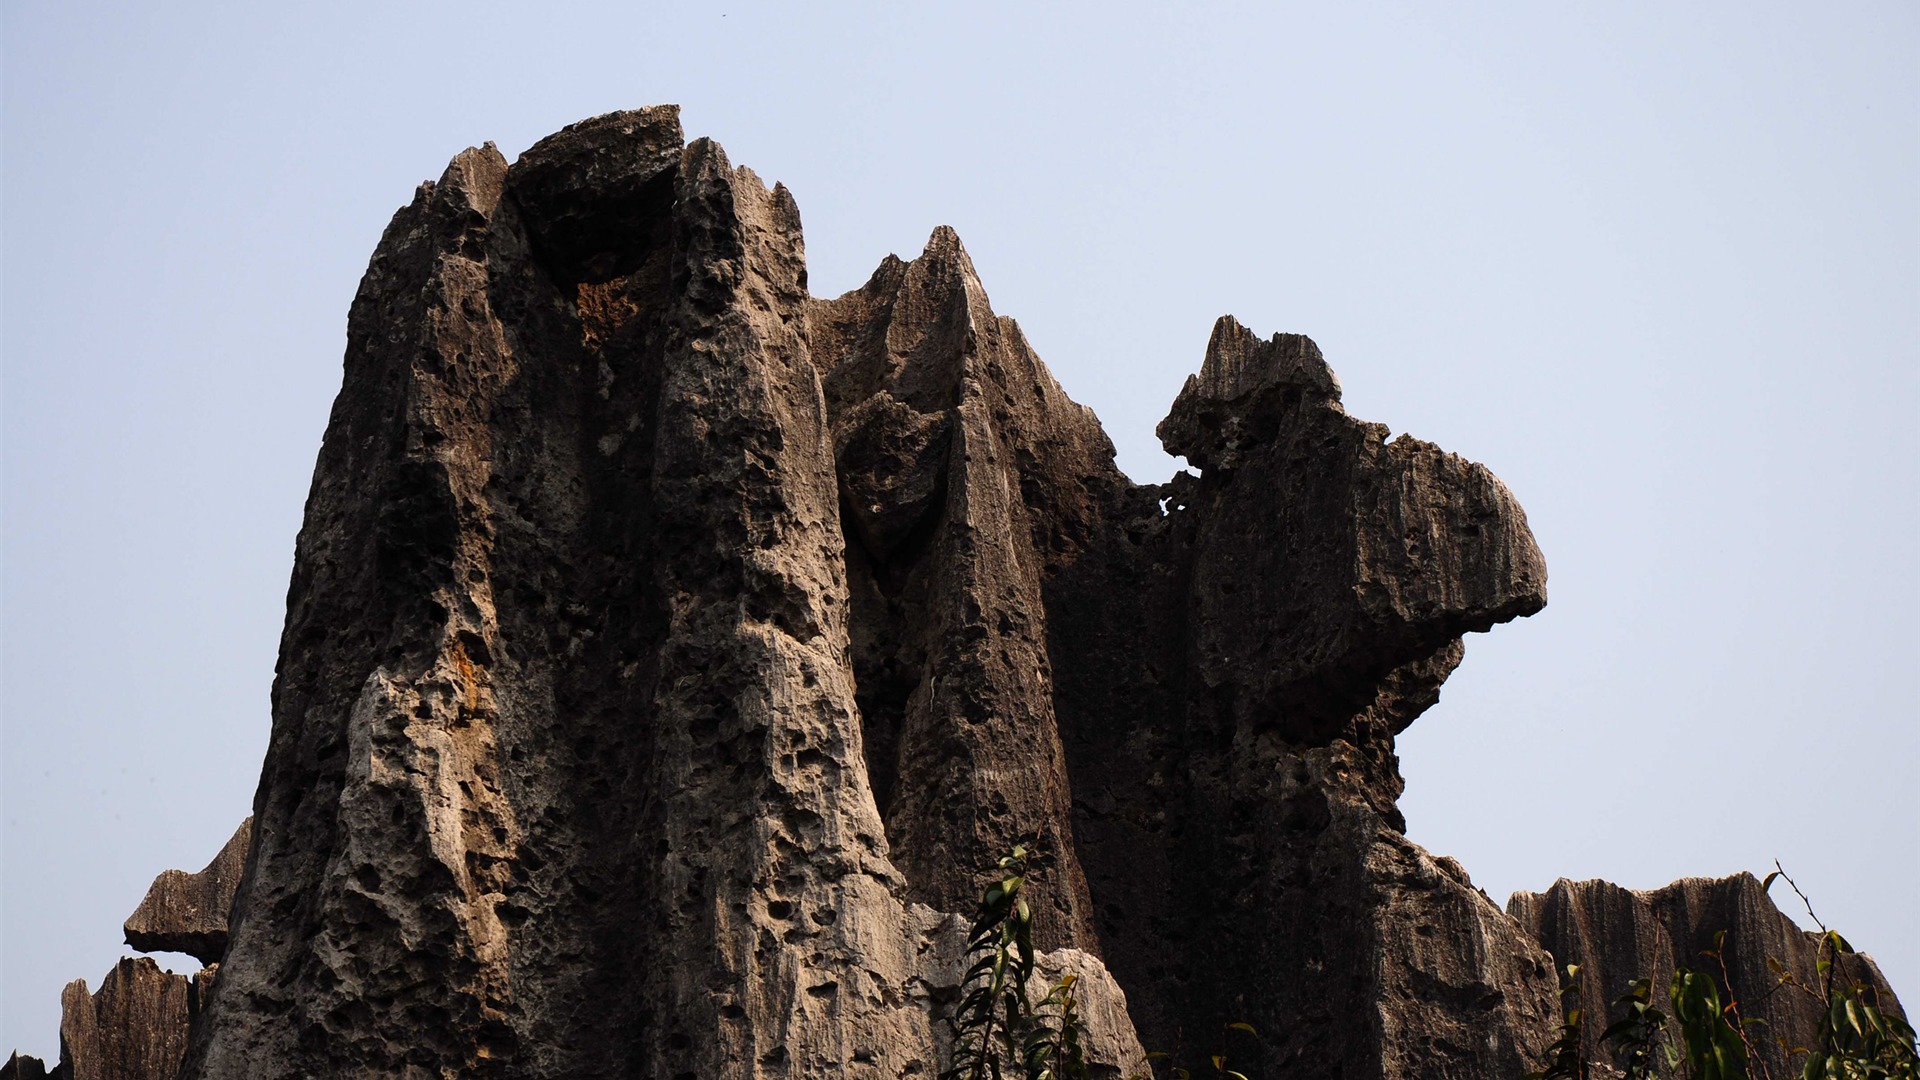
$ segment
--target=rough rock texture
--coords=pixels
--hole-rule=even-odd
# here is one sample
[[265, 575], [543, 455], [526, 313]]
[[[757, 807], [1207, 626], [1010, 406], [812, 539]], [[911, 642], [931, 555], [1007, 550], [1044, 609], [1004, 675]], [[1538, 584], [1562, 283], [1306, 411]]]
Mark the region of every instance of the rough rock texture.
[[1061, 859], [1040, 886], [1036, 931], [1042, 945], [1097, 949], [1087, 888], [1073, 848], [1067, 770], [1054, 711], [1043, 582], [1082, 551], [1098, 519], [1097, 495], [1125, 484], [1112, 463], [1113, 449], [1090, 411], [1068, 399], [1011, 320], [996, 317], [957, 235], [941, 227], [913, 263], [888, 258], [861, 289], [812, 306], [812, 354], [823, 371], [837, 461], [853, 631], [853, 657], [867, 761], [892, 849], [915, 898], [946, 910], [968, 910], [978, 893], [973, 874], [1024, 836], [1040, 836]]
[[1509, 1080], [1533, 1067], [1559, 1021], [1552, 957], [1447, 860], [1406, 840], [1393, 738], [1436, 700], [1467, 635], [1543, 606], [1546, 570], [1513, 496], [1485, 468], [1345, 414], [1332, 372], [1306, 337], [1260, 337], [1224, 318], [1159, 434], [1200, 471], [1143, 487], [1121, 475], [1097, 419], [1066, 396], [1012, 321], [996, 315], [958, 237], [943, 227], [913, 261], [888, 257], [863, 287], [831, 301], [808, 296], [796, 204], [702, 140], [684, 144], [674, 108], [599, 116], [543, 140], [510, 166], [491, 146], [462, 153], [387, 226], [349, 315], [345, 368], [300, 533], [252, 836], [219, 969], [194, 979], [186, 1077], [930, 1077], [943, 1066], [979, 869], [1026, 836], [1055, 857], [1032, 892], [1044, 971], [1078, 975], [1095, 1057], [1110, 1077], [1140, 1065], [1140, 1042], [1194, 1056], [1225, 1046], [1242, 1072], [1303, 1078]]
[[[1786, 1049], [1812, 1045], [1824, 1007], [1820, 1001], [1781, 983], [1774, 963], [1806, 987], [1823, 989], [1824, 978], [1816, 969], [1821, 954], [1819, 936], [1802, 930], [1777, 908], [1758, 879], [1743, 873], [1721, 879], [1687, 878], [1653, 891], [1634, 891], [1600, 880], [1576, 882], [1562, 879], [1545, 893], [1516, 893], [1509, 899], [1508, 913], [1551, 952], [1559, 966], [1580, 966], [1568, 1005], [1577, 1004], [1589, 1017], [1600, 1018], [1635, 978], [1650, 977], [1655, 988], [1664, 991], [1677, 965], [1707, 970], [1729, 987], [1747, 1019], [1764, 1019], [1750, 1040], [1774, 1077], [1796, 1072], [1800, 1061]], [[1881, 1006], [1897, 1013], [1901, 1007], [1876, 965], [1864, 954], [1842, 957], [1837, 977], [1871, 987]], [[1588, 1052], [1596, 1060], [1607, 1060], [1598, 1039], [1606, 1024], [1587, 1025]], [[1706, 956], [1724, 931], [1718, 959]]]
[[[464, 153], [390, 224], [350, 314], [347, 365], [300, 536], [252, 857], [191, 1076], [919, 1076], [940, 1068], [935, 1026], [946, 916], [922, 906], [895, 865], [866, 771], [847, 628], [848, 594], [830, 421], [812, 354], [798, 213], [784, 188], [769, 189], [703, 139], [683, 148], [675, 109], [599, 117], [541, 142], [511, 168], [490, 147]], [[1130, 1030], [1112, 1032], [1099, 1050], [1117, 1067], [1138, 1056]]]
[[244, 868], [251, 831], [251, 817], [244, 821], [213, 860], [198, 875], [169, 869], [155, 879], [142, 903], [123, 925], [126, 943], [140, 952], [179, 951], [195, 956], [204, 965], [218, 962], [227, 945], [229, 912]]
[[63, 1080], [175, 1080], [188, 1044], [189, 979], [165, 972], [151, 958], [123, 958], [105, 978], [98, 992], [89, 994], [85, 980], [74, 980], [62, 994], [61, 1062], [50, 1074]]
[[1406, 840], [1395, 800], [1402, 789], [1391, 737], [1437, 699], [1440, 683], [1461, 659], [1460, 635], [1536, 610], [1544, 603], [1545, 568], [1512, 495], [1482, 467], [1345, 415], [1335, 379], [1310, 340], [1285, 334], [1264, 342], [1226, 318], [1215, 329], [1201, 373], [1189, 380], [1159, 432], [1166, 447], [1202, 470], [1159, 488], [1122, 491], [1089, 555], [1056, 577], [1048, 591], [1057, 697], [1076, 799], [1076, 827], [1107, 960], [1128, 994], [1147, 1044], [1164, 1045], [1246, 1019], [1263, 1035], [1255, 1066], [1270, 1074], [1318, 1076], [1514, 1076], [1526, 1071], [1557, 1014], [1549, 959], [1446, 859], [1434, 859]]
[[126, 926], [128, 943], [143, 951], [186, 951], [211, 964], [190, 977], [168, 973], [147, 957], [123, 958], [104, 980], [98, 993], [89, 993], [84, 979], [69, 983], [62, 994], [61, 1057], [52, 1071], [39, 1059], [15, 1054], [0, 1070], [0, 1080], [50, 1076], [57, 1080], [175, 1080], [217, 974], [217, 960], [226, 942], [226, 916], [245, 860], [251, 821], [244, 822], [207, 868], [197, 875], [170, 869], [159, 876]]

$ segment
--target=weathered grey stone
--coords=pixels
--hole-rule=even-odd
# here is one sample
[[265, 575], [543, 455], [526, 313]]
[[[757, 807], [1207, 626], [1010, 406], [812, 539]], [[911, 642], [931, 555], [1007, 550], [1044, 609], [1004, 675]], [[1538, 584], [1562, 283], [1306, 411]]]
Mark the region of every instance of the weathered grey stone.
[[1035, 889], [1036, 932], [1041, 944], [1098, 950], [1086, 887], [1071, 839], [1069, 780], [1055, 719], [1043, 584], [1052, 569], [1076, 556], [1091, 531], [1096, 505], [1083, 488], [1124, 483], [1112, 465], [1113, 450], [1090, 411], [1072, 402], [1031, 350], [1015, 322], [995, 315], [957, 234], [943, 226], [911, 264], [889, 257], [863, 288], [812, 306], [812, 344], [833, 422], [845, 530], [855, 676], [868, 763], [895, 858], [915, 898], [945, 910], [968, 910], [978, 895], [973, 876], [1023, 837], [1038, 837], [1059, 859]]
[[661, 108], [594, 117], [540, 142], [510, 167], [491, 145], [462, 153], [387, 226], [350, 312], [345, 368], [299, 536], [252, 842], [221, 964], [191, 983], [189, 1077], [930, 1077], [944, 1066], [978, 871], [1020, 838], [1037, 838], [1053, 860], [1031, 888], [1044, 975], [1075, 974], [1102, 1074], [1138, 1069], [1142, 1049], [1226, 1050], [1242, 1072], [1309, 1078], [1509, 1080], [1536, 1065], [1559, 1020], [1552, 956], [1453, 863], [1406, 840], [1393, 738], [1436, 701], [1470, 634], [1543, 606], [1546, 570], [1516, 499], [1485, 468], [1346, 414], [1332, 370], [1305, 336], [1259, 337], [1225, 317], [1159, 433], [1200, 471], [1143, 487], [1122, 476], [1095, 417], [1068, 397], [1010, 320], [995, 314], [958, 236], [942, 227], [911, 262], [889, 256], [864, 286], [830, 301], [808, 296], [798, 209]]
[[[599, 117], [539, 144], [511, 169], [490, 148], [464, 153], [389, 226], [350, 315], [347, 366], [298, 546], [271, 745], [257, 800], [255, 852], [188, 1073], [198, 1076], [913, 1076], [937, 1072], [940, 973], [961, 963], [935, 931], [952, 917], [911, 905], [868, 784], [847, 639], [847, 585], [829, 418], [810, 349], [800, 225], [793, 202], [701, 140], [681, 149], [674, 110]], [[1109, 1028], [1095, 1049], [1113, 1069], [1139, 1061], [1117, 986], [1087, 974]]]
[[[1566, 1006], [1581, 1008], [1590, 1021], [1585, 1026], [1587, 1052], [1596, 1060], [1608, 1060], [1599, 1039], [1612, 1006], [1636, 978], [1651, 978], [1656, 995], [1663, 995], [1678, 965], [1709, 972], [1729, 990], [1745, 1019], [1765, 1022], [1750, 1029], [1750, 1043], [1772, 1076], [1797, 1075], [1802, 1059], [1789, 1049], [1813, 1045], [1824, 1008], [1825, 977], [1817, 968], [1822, 954], [1819, 935], [1802, 930], [1778, 909], [1758, 879], [1745, 872], [1722, 879], [1687, 878], [1653, 891], [1630, 890], [1601, 880], [1574, 882], [1562, 878], [1544, 893], [1516, 892], [1508, 901], [1508, 912], [1547, 948], [1561, 967], [1576, 965], [1580, 968]], [[1882, 1008], [1901, 1015], [1898, 1001], [1870, 956], [1842, 955], [1834, 974], [1843, 984], [1866, 983]], [[1801, 989], [1781, 985], [1782, 974], [1790, 974]], [[1708, 955], [1722, 933], [1717, 958]]]
[[[1539, 607], [1545, 575], [1514, 501], [1484, 469], [1345, 417], [1331, 373], [1305, 338], [1261, 343], [1227, 320], [1168, 422], [1169, 443], [1208, 471], [1161, 489], [1127, 483], [1093, 415], [1067, 398], [1011, 322], [994, 315], [958, 237], [940, 229], [913, 263], [889, 258], [865, 287], [831, 302], [807, 298], [797, 211], [703, 141], [681, 150], [677, 113], [664, 108], [587, 120], [534, 147], [511, 169], [489, 148], [463, 154], [389, 226], [350, 315], [347, 367], [300, 539], [254, 858], [194, 1062], [205, 1077], [411, 1070], [419, 1075], [633, 1074], [812, 1075], [849, 1068], [896, 1076], [939, 1067], [925, 910], [969, 910], [979, 868], [1021, 836], [1040, 836], [1057, 860], [1034, 894], [1041, 945], [1109, 957], [1155, 1033], [1255, 1019], [1269, 1058], [1332, 1071], [1494, 1076], [1551, 1030], [1552, 988], [1536, 945], [1399, 835], [1390, 737], [1434, 699], [1466, 633]], [[1366, 1031], [1326, 1048], [1317, 1009], [1350, 1006]], [[1118, 1063], [1133, 1040], [1116, 1024], [1103, 1053]], [[1407, 945], [1427, 925], [1447, 931], [1425, 952]]]
[[229, 913], [244, 867], [251, 830], [251, 818], [245, 819], [214, 859], [197, 875], [178, 870], [167, 870], [156, 878], [140, 905], [123, 926], [126, 943], [141, 952], [183, 952], [196, 957], [203, 964], [217, 964], [227, 944]]
[[61, 1061], [52, 1074], [65, 1080], [176, 1080], [189, 1040], [188, 978], [163, 971], [150, 957], [124, 958], [105, 977], [98, 992], [89, 994], [85, 980], [71, 981], [62, 993]]

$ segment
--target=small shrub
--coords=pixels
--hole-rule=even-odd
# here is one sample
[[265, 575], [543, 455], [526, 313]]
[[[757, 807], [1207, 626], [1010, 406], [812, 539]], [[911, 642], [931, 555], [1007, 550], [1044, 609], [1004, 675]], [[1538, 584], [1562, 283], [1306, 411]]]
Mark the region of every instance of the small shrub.
[[1029, 988], [1036, 966], [1031, 910], [1022, 895], [1030, 876], [1045, 859], [1030, 845], [1020, 844], [996, 863], [969, 932], [968, 956], [974, 958], [962, 982], [963, 997], [949, 1021], [954, 1039], [954, 1065], [941, 1074], [940, 1080], [1003, 1080], [1010, 1076], [1033, 1080], [1084, 1080], [1089, 1074], [1084, 1055], [1084, 1029], [1073, 990], [1075, 976], [1065, 974], [1040, 1001], [1033, 1000]]

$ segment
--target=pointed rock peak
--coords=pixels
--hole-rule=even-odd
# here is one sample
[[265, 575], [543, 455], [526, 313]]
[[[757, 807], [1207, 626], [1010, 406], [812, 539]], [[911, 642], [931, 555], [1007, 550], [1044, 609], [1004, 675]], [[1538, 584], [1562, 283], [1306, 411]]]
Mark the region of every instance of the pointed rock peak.
[[682, 169], [690, 179], [723, 178], [732, 168], [728, 157], [722, 146], [710, 137], [701, 137], [688, 144], [682, 154]]
[[940, 225], [933, 230], [924, 248], [922, 257], [938, 259], [967, 258], [964, 247], [955, 229], [947, 225]]
[[975, 291], [979, 291], [984, 300], [984, 292], [973, 264], [958, 234], [951, 226], [941, 225], [933, 230], [920, 257], [914, 262], [926, 264], [930, 268], [955, 271]]
[[469, 147], [452, 159], [434, 188], [436, 201], [459, 208], [469, 208], [490, 219], [503, 191], [508, 165], [494, 143], [489, 141], [478, 148]]
[[525, 221], [530, 240], [550, 273], [565, 281], [603, 281], [629, 273], [666, 241], [673, 200], [674, 179], [681, 167], [684, 139], [676, 105], [606, 114], [570, 126], [530, 147], [508, 170], [506, 182]]
[[1190, 380], [1189, 386], [1210, 398], [1227, 402], [1273, 386], [1295, 387], [1336, 400], [1340, 397], [1339, 383], [1314, 342], [1304, 335], [1278, 333], [1265, 342], [1228, 314], [1216, 321], [1196, 388]]
[[930, 302], [941, 303], [953, 315], [969, 326], [977, 319], [991, 316], [991, 304], [975, 268], [956, 231], [949, 226], [942, 225], [934, 229], [919, 257], [909, 263], [900, 283], [911, 308]]
[[1169, 414], [1156, 431], [1169, 454], [1184, 456], [1203, 469], [1223, 442], [1236, 443], [1271, 425], [1252, 423], [1253, 417], [1302, 404], [1325, 404], [1339, 410], [1340, 385], [1315, 343], [1305, 335], [1277, 334], [1264, 341], [1231, 316], [1222, 316], [1215, 324], [1200, 373], [1187, 379]]
[[48, 1074], [44, 1061], [40, 1058], [20, 1054], [16, 1050], [4, 1065], [0, 1065], [0, 1080], [45, 1080]]

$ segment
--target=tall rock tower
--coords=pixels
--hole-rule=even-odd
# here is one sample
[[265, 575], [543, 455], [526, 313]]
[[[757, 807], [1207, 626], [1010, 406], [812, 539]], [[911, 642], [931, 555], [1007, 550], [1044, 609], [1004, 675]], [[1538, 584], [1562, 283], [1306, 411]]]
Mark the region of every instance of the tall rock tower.
[[932, 1078], [945, 1067], [980, 869], [1025, 837], [1051, 856], [1030, 890], [1043, 971], [1077, 976], [1096, 1073], [1114, 1078], [1143, 1068], [1142, 1048], [1230, 1051], [1236, 1067], [1262, 1078], [1511, 1080], [1533, 1067], [1559, 1022], [1552, 957], [1448, 861], [1405, 839], [1393, 737], [1435, 701], [1469, 634], [1540, 609], [1547, 575], [1519, 505], [1484, 467], [1346, 415], [1336, 379], [1311, 340], [1221, 322], [1159, 435], [1199, 471], [1143, 487], [1121, 475], [1096, 417], [1068, 397], [1010, 319], [996, 315], [957, 235], [941, 227], [913, 261], [888, 257], [863, 287], [833, 300], [810, 297], [796, 203], [702, 139], [685, 144], [674, 107], [595, 117], [542, 140], [510, 166], [491, 145], [462, 153], [391, 220], [349, 314], [344, 382], [329, 422], [297, 546], [264, 765], [245, 851], [171, 883], [135, 917], [144, 941], [192, 935], [216, 964], [187, 986], [153, 980], [171, 1041], [147, 1056], [189, 1078]]

